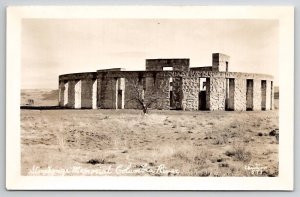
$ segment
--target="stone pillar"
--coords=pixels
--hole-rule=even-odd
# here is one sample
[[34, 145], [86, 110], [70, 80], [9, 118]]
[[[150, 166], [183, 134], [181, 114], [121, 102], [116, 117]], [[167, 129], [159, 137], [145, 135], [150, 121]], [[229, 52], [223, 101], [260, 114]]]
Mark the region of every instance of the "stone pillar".
[[64, 81], [60, 81], [59, 84], [59, 106], [63, 107], [67, 105], [68, 101], [68, 82]]
[[182, 101], [182, 109], [185, 110], [198, 110], [199, 104], [199, 98], [200, 83], [199, 78], [182, 78], [182, 92], [183, 96]]
[[116, 98], [116, 105], [117, 109], [124, 109], [125, 101], [125, 78], [118, 78], [117, 80], [116, 95], [117, 93]]
[[76, 80], [75, 83], [75, 99], [74, 108], [79, 109], [81, 108], [81, 100], [82, 102], [81, 98], [82, 94], [81, 87], [81, 82], [83, 81], [79, 80]]
[[219, 110], [225, 110], [225, 106], [226, 90], [226, 82], [225, 78], [217, 77], [211, 77], [210, 80], [210, 105], [209, 109], [212, 111]]
[[64, 83], [64, 87], [63, 102], [63, 106], [67, 106], [68, 102], [68, 96], [69, 98], [68, 94], [69, 90], [68, 91], [69, 87], [68, 89], [69, 86], [69, 82], [65, 82], [67, 83]]
[[270, 110], [271, 104], [271, 81], [267, 80], [266, 85], [266, 110]]
[[112, 108], [114, 109], [118, 109], [118, 79], [115, 79], [114, 83], [113, 81], [113, 96], [112, 94], [113, 98], [113, 104]]
[[156, 106], [157, 106], [158, 109], [170, 109], [170, 100], [169, 85], [169, 79], [168, 77], [162, 78], [164, 77], [158, 77], [156, 81], [156, 87], [158, 91], [158, 94], [159, 98]]
[[210, 110], [210, 78], [206, 78], [206, 109], [209, 110]]
[[68, 101], [66, 105], [69, 108], [74, 108], [75, 106], [75, 81], [73, 80], [69, 80], [68, 83]]
[[272, 80], [271, 83], [271, 103], [270, 110], [273, 110], [274, 108], [274, 85]]
[[85, 79], [81, 81], [81, 108], [92, 108], [92, 98], [93, 84], [93, 80], [91, 79]]
[[92, 80], [92, 109], [97, 109], [97, 83], [98, 85], [97, 78], [96, 80]]
[[261, 80], [253, 80], [254, 85], [253, 86], [253, 110], [256, 111], [260, 111], [262, 107], [261, 104], [262, 104], [261, 100], [262, 102], [261, 95], [262, 97], [261, 90]]
[[117, 82], [116, 78], [106, 77], [102, 79], [101, 86], [101, 108], [106, 109], [116, 109], [116, 96], [117, 86]]
[[261, 110], [266, 110], [266, 91], [267, 85], [266, 80], [262, 80], [261, 83]]
[[246, 111], [246, 79], [236, 78], [235, 79], [235, 83], [234, 100], [234, 110], [237, 111]]
[[104, 83], [103, 81], [103, 77], [102, 73], [97, 73], [97, 108], [103, 108], [103, 103], [104, 97], [103, 93], [104, 93], [103, 89], [104, 89], [102, 84]]
[[182, 107], [182, 96], [183, 98], [182, 93], [183, 95], [182, 88], [182, 78], [180, 77], [174, 77], [173, 80], [173, 88], [172, 92], [173, 98], [172, 98], [174, 103], [175, 109], [181, 109]]
[[136, 75], [131, 75], [133, 76], [128, 76], [128, 77], [124, 79], [125, 83], [125, 89], [126, 91], [124, 93], [124, 108], [129, 109], [141, 109], [141, 105], [137, 102], [137, 97], [138, 99], [139, 94], [142, 94], [142, 87], [141, 83], [138, 79], [138, 76]]

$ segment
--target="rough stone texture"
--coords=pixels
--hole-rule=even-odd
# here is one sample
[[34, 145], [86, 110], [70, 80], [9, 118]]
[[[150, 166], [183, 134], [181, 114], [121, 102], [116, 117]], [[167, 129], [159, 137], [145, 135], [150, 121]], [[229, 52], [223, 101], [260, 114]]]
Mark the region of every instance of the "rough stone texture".
[[173, 85], [172, 92], [173, 105], [175, 109], [182, 109], [182, 99], [183, 95], [182, 84], [182, 78], [180, 77], [175, 77], [174, 79], [173, 77], [172, 87]]
[[159, 96], [158, 101], [155, 106], [156, 106], [157, 109], [170, 109], [170, 95], [169, 88], [170, 90], [169, 83], [169, 78], [157, 78], [156, 81], [156, 87], [158, 95]]
[[268, 80], [267, 83], [267, 84], [266, 88], [267, 86], [266, 91], [266, 110], [270, 110], [271, 104], [271, 81]]
[[114, 78], [106, 78], [102, 80], [101, 89], [101, 108], [106, 109], [116, 109], [116, 98], [117, 84], [117, 80]]
[[254, 81], [253, 88], [253, 109], [254, 111], [258, 111], [261, 110], [262, 107], [261, 106], [262, 101], [261, 96], [262, 96], [261, 91], [261, 80], [254, 80], [253, 83]]
[[173, 67], [173, 70], [176, 71], [189, 71], [189, 59], [147, 59], [146, 62], [146, 71], [162, 71], [164, 67]]
[[74, 108], [75, 106], [75, 80], [70, 80], [68, 83], [68, 103], [65, 105], [70, 108]]
[[211, 111], [218, 110], [225, 110], [225, 103], [226, 87], [226, 83], [225, 78], [210, 78], [210, 99], [209, 108]]
[[197, 78], [182, 78], [182, 90], [183, 94], [182, 103], [182, 109], [185, 110], [198, 110], [199, 105], [198, 103], [199, 89], [200, 84], [199, 83], [199, 79]]
[[219, 53], [213, 53], [212, 56], [212, 70], [215, 71], [227, 72], [228, 70], [228, 68], [229, 64], [228, 66], [230, 59], [231, 58], [227, 55]]
[[235, 80], [235, 84], [234, 101], [234, 110], [237, 111], [245, 111], [246, 109], [246, 79], [240, 78], [236, 78]]
[[[221, 72], [226, 70], [226, 62], [229, 62], [229, 55], [219, 54], [213, 54], [213, 67], [195, 67], [189, 68], [189, 59], [156, 59], [146, 60], [146, 71], [129, 71], [119, 68], [99, 70], [95, 72], [67, 74], [59, 76], [59, 105], [71, 108], [93, 108], [120, 109], [124, 108], [131, 109], [141, 109], [141, 104], [134, 99], [135, 95], [142, 96], [147, 102], [153, 98], [157, 98], [157, 102], [151, 106], [151, 108], [160, 109], [171, 109], [194, 110], [204, 109], [204, 104], [198, 105], [206, 99], [206, 109], [213, 110], [225, 110], [225, 108], [231, 110], [244, 111], [247, 107], [247, 99], [249, 109], [260, 110], [265, 106], [266, 110], [273, 109], [273, 100], [274, 92], [272, 83], [273, 77], [269, 75], [249, 73], [229, 72]], [[204, 90], [200, 93], [200, 78], [206, 78], [206, 91]], [[247, 79], [253, 80], [253, 84], [249, 85], [247, 98]], [[163, 67], [173, 67], [173, 71], [163, 71]], [[265, 93], [262, 87], [262, 80], [267, 81], [265, 91]], [[229, 78], [226, 83], [226, 78]]]
[[81, 81], [81, 108], [92, 108], [93, 102], [93, 84], [94, 80], [90, 79], [86, 79]]
[[206, 109], [209, 110], [210, 110], [210, 95], [211, 89], [210, 78], [206, 78]]
[[101, 84], [105, 83], [103, 81], [105, 80], [104, 77], [106, 73], [97, 73], [97, 108], [104, 108], [102, 107], [103, 105], [103, 99], [101, 98], [104, 98], [103, 95], [104, 92], [102, 91], [103, 85]]
[[212, 71], [212, 67], [210, 66], [206, 66], [208, 67], [192, 67], [191, 66], [190, 71]]

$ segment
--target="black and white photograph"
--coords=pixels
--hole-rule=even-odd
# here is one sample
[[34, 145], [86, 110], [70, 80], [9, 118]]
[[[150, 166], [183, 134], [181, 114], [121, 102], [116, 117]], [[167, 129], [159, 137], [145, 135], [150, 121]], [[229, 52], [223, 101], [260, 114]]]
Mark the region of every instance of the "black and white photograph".
[[[234, 17], [226, 14], [231, 12], [230, 8], [216, 8], [217, 16], [211, 17], [215, 7], [205, 8], [196, 8], [171, 7], [159, 8], [154, 6], [149, 8], [142, 7], [136, 14], [129, 14], [138, 8], [119, 8], [126, 17], [110, 12], [111, 7], [95, 9], [63, 8], [12, 8], [9, 13], [8, 23], [13, 31], [13, 24], [18, 24], [17, 39], [8, 42], [8, 48], [18, 45], [16, 56], [7, 60], [19, 66], [17, 72], [7, 69], [16, 80], [16, 89], [12, 90], [17, 103], [12, 104], [17, 111], [14, 126], [20, 130], [6, 139], [17, 145], [17, 156], [9, 155], [19, 161], [18, 176], [32, 179], [39, 178], [46, 180], [48, 176], [53, 180], [63, 177], [70, 179], [90, 178], [94, 177], [113, 180], [120, 178], [132, 180], [180, 180], [185, 178], [213, 182], [223, 178], [252, 181], [246, 178], [256, 178], [263, 182], [280, 180], [280, 176], [289, 176], [292, 169], [284, 167], [285, 164], [292, 166], [292, 148], [284, 145], [293, 143], [293, 130], [288, 119], [291, 108], [287, 107], [292, 98], [293, 87], [288, 87], [293, 81], [287, 77], [293, 67], [293, 50], [291, 43], [293, 9], [286, 7], [257, 9], [245, 7], [245, 12], [251, 17]], [[290, 188], [292, 184], [285, 184], [281, 188]], [[17, 23], [15, 17], [24, 14]], [[8, 50], [9, 57], [14, 56], [13, 51]], [[31, 9], [35, 11], [32, 18], [29, 13]], [[217, 184], [215, 189], [226, 189]], [[277, 184], [264, 187], [268, 190]], [[149, 189], [161, 189], [154, 187], [141, 187]], [[274, 9], [274, 17], [269, 15]], [[101, 16], [93, 16], [93, 11]], [[202, 15], [206, 8], [207, 16]], [[282, 36], [288, 41], [283, 43]]]

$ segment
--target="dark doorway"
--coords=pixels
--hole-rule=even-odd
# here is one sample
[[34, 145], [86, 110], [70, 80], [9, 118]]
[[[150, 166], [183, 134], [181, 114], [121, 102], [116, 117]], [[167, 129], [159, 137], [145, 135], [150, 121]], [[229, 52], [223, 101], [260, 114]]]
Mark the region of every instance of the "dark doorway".
[[122, 90], [118, 90], [117, 101], [117, 109], [122, 109], [123, 108], [122, 105], [123, 99], [122, 98], [123, 94], [122, 96]]
[[170, 109], [174, 109], [175, 108], [175, 104], [173, 96], [173, 91], [171, 91], [173, 90], [169, 91], [170, 95]]
[[247, 79], [246, 98], [246, 110], [248, 111], [252, 111], [253, 109], [253, 80], [251, 79]]
[[207, 101], [206, 94], [207, 92], [206, 91], [207, 79], [205, 78], [199, 78], [200, 81], [199, 82], [200, 86], [198, 98], [198, 109], [201, 110], [205, 110], [207, 109], [206, 104], [207, 106], [206, 99]]
[[200, 91], [199, 94], [199, 110], [206, 110], [206, 91]]

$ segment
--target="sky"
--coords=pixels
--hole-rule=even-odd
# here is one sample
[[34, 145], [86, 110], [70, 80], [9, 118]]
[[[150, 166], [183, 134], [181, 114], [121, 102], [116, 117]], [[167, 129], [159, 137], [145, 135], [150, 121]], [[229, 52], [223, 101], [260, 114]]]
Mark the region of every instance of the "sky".
[[190, 58], [190, 67], [207, 66], [212, 66], [212, 53], [223, 53], [230, 56], [229, 71], [234, 72], [244, 72], [268, 74], [275, 76], [274, 84], [278, 86], [278, 57], [279, 43], [278, 32], [279, 24], [277, 20], [219, 19], [22, 19], [22, 51], [21, 68], [22, 74], [21, 89], [58, 89], [58, 76], [62, 74], [81, 72], [94, 72], [99, 69], [114, 68], [126, 68], [126, 70], [145, 70], [145, 59], [154, 58]]

